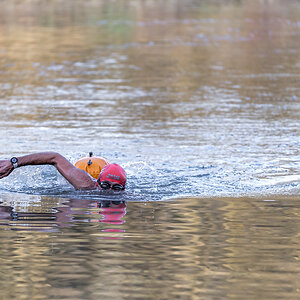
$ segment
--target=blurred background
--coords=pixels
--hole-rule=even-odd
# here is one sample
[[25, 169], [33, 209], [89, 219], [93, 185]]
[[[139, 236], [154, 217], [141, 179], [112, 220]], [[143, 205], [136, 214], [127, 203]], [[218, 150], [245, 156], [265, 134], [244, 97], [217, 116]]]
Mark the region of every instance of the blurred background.
[[[191, 196], [289, 194], [298, 194], [300, 185], [299, 140], [299, 0], [214, 1], [176, 0], [159, 1], [141, 0], [113, 1], [33, 1], [0, 1], [0, 154], [2, 158], [42, 151], [56, 151], [68, 157], [72, 162], [92, 151], [122, 165], [127, 170], [129, 188], [142, 200], [158, 200], [166, 197]], [[34, 171], [21, 169], [14, 172], [14, 184], [9, 180], [1, 181], [0, 189], [44, 193], [51, 187], [61, 193], [65, 188], [56, 174], [55, 170], [35, 167]], [[45, 176], [40, 184], [41, 172]]]

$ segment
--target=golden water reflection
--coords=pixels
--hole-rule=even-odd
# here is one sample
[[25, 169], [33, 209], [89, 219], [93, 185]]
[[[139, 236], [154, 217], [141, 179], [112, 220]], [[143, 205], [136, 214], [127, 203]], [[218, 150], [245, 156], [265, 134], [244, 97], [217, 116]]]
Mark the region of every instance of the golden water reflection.
[[[299, 263], [299, 198], [277, 197], [266, 199], [247, 198], [183, 199], [174, 201], [142, 203], [134, 202], [126, 202], [126, 210], [120, 215], [121, 222], [109, 221], [100, 222], [105, 219], [97, 200], [53, 199], [42, 197], [40, 207], [48, 207], [47, 202], [57, 201], [58, 206], [51, 212], [45, 220], [39, 219], [40, 226], [37, 231], [35, 219], [28, 209], [19, 220], [1, 220], [1, 234], [2, 246], [0, 252], [3, 276], [0, 284], [3, 298], [21, 298], [29, 295], [35, 299], [87, 299], [104, 298], [125, 299], [129, 298], [166, 299], [177, 297], [184, 299], [213, 299], [218, 298], [239, 299], [245, 297], [249, 299], [296, 299], [299, 295], [298, 285]], [[57, 217], [63, 213], [69, 220]], [[10, 203], [6, 199], [2, 206]], [[27, 212], [29, 218], [24, 218]], [[48, 224], [43, 228], [42, 223]]]

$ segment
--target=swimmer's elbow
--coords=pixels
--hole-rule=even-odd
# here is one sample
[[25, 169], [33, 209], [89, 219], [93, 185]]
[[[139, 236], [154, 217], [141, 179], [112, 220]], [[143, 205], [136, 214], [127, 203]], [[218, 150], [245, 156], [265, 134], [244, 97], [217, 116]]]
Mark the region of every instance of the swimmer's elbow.
[[56, 165], [66, 160], [67, 159], [60, 154], [56, 152], [48, 152], [49, 158], [51, 164]]

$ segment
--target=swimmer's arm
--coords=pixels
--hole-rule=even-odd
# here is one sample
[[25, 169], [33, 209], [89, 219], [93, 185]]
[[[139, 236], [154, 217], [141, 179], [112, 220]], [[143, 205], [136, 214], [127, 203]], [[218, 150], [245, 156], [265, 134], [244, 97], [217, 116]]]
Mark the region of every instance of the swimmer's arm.
[[[43, 152], [39, 153], [33, 154], [18, 157], [18, 167], [30, 165], [44, 165], [46, 164], [50, 165], [54, 165], [60, 173], [63, 176], [77, 189], [92, 189], [96, 188], [96, 181], [86, 172], [82, 170], [78, 169], [74, 166], [64, 157], [58, 153], [54, 152]], [[0, 179], [5, 177], [9, 175], [14, 169], [10, 161], [11, 160], [0, 160]]]

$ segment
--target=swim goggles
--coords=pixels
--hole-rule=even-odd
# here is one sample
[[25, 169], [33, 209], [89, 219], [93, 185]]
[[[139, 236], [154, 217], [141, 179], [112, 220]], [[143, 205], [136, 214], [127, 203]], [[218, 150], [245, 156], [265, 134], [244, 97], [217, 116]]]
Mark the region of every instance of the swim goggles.
[[117, 205], [122, 206], [119, 208], [122, 208], [126, 206], [125, 204], [127, 203], [124, 201], [111, 201], [103, 200], [98, 203], [98, 207], [105, 208], [112, 207], [112, 205]]
[[123, 190], [126, 188], [120, 184], [116, 184], [112, 185], [111, 183], [104, 181], [100, 182], [99, 183], [99, 184], [101, 188], [106, 190], [109, 189], [115, 190], [118, 191]]

